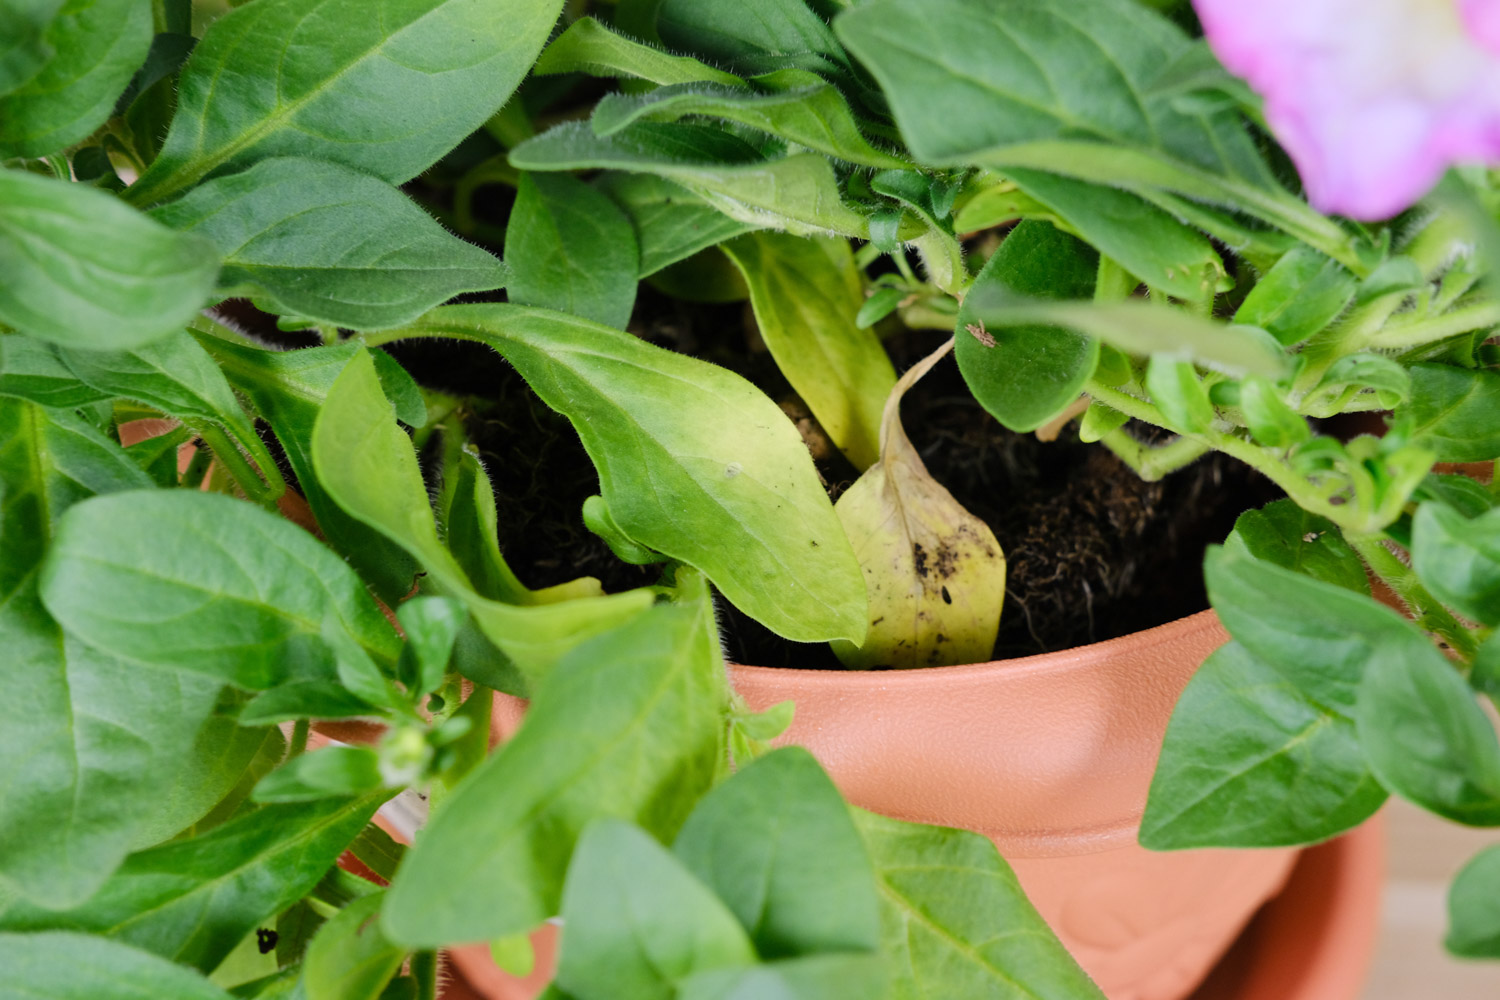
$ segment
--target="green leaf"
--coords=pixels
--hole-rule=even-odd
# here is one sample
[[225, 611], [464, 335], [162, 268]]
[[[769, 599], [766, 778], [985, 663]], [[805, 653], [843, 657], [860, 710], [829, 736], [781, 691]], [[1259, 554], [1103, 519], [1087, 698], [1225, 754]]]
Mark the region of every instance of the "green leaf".
[[216, 712], [198, 730], [189, 749], [181, 755], [175, 779], [155, 796], [146, 824], [130, 846], [138, 851], [189, 831], [197, 832], [210, 829], [230, 817], [248, 796], [255, 783], [281, 761], [288, 744], [280, 729], [273, 726], [255, 728], [249, 719], [238, 725], [236, 718]]
[[110, 399], [109, 394], [92, 388], [80, 381], [67, 366], [53, 345], [27, 337], [12, 335], [0, 337], [0, 396], [15, 396], [49, 407], [71, 409]]
[[522, 174], [506, 233], [505, 256], [513, 271], [507, 297], [513, 302], [558, 310], [621, 329], [627, 325], [635, 300], [639, 263], [635, 234], [629, 219], [608, 196], [568, 174]]
[[700, 197], [677, 184], [651, 174], [607, 172], [595, 183], [624, 210], [634, 226], [639, 245], [639, 277], [647, 277], [706, 248], [723, 242], [750, 230], [752, 226], [723, 214]]
[[982, 314], [985, 303], [1015, 296], [1081, 300], [1092, 294], [1098, 256], [1080, 241], [1043, 222], [1027, 221], [1014, 228], [976, 277], [959, 315], [954, 354], [966, 382], [979, 403], [1008, 429], [1025, 433], [1044, 425], [1077, 399], [1098, 360], [1099, 340], [1054, 326], [985, 324]]
[[1471, 519], [1439, 503], [1427, 502], [1419, 507], [1413, 523], [1412, 564], [1422, 581], [1435, 596], [1469, 619], [1492, 626], [1500, 625], [1500, 512], [1489, 511]]
[[376, 1000], [400, 968], [408, 952], [386, 939], [377, 918], [386, 894], [381, 890], [351, 902], [320, 928], [308, 946], [304, 962], [302, 985], [308, 1000]]
[[[248, 494], [255, 496], [277, 492], [282, 484], [275, 460], [259, 437], [218, 365], [190, 333], [180, 331], [128, 351], [59, 350], [59, 358], [79, 380], [101, 393], [138, 401], [179, 419], [203, 436]], [[246, 469], [240, 451], [248, 455], [273, 486], [263, 488], [256, 473]]]
[[308, 802], [335, 797], [367, 794], [382, 787], [378, 752], [368, 747], [332, 746], [295, 757], [273, 771], [257, 783], [252, 793], [252, 800], [262, 803], [285, 803]]
[[1035, 170], [1007, 169], [1005, 175], [1095, 248], [1156, 290], [1191, 302], [1212, 298], [1225, 267], [1208, 239], [1163, 210], [1126, 191]]
[[1290, 346], [1303, 342], [1327, 326], [1340, 315], [1354, 297], [1358, 281], [1343, 265], [1306, 246], [1298, 245], [1280, 258], [1274, 266], [1261, 277], [1234, 315], [1236, 323], [1264, 328], [1283, 345]]
[[671, 837], [682, 824], [692, 803], [709, 787], [725, 756], [721, 708], [728, 697], [717, 635], [706, 599], [689, 606], [657, 606], [610, 633], [593, 638], [565, 655], [538, 689], [521, 730], [444, 801], [394, 879], [382, 920], [391, 939], [416, 947], [485, 940], [526, 931], [558, 912], [565, 871], [579, 835], [592, 819], [611, 816], [631, 820], [659, 837]]
[[110, 116], [116, 100], [146, 57], [152, 38], [151, 5], [144, 0], [67, 0], [51, 23], [42, 42], [54, 54], [23, 86], [0, 97], [0, 157], [42, 157], [83, 141]]
[[1257, 442], [1269, 448], [1286, 449], [1310, 439], [1312, 433], [1306, 422], [1286, 401], [1275, 385], [1263, 376], [1249, 376], [1242, 381], [1240, 387], [1240, 408], [1250, 432]]
[[1181, 433], [1201, 433], [1209, 430], [1215, 418], [1215, 411], [1206, 388], [1192, 363], [1177, 356], [1165, 354], [1154, 354], [1148, 363], [1144, 383], [1152, 402], [1161, 412], [1169, 427]]
[[1500, 372], [1471, 370], [1435, 363], [1420, 363], [1410, 367], [1412, 399], [1397, 415], [1410, 417], [1413, 441], [1431, 449], [1439, 462], [1478, 462], [1500, 457]]
[[1414, 627], [1406, 626], [1411, 639], [1399, 645], [1393, 643], [1379, 648], [1366, 666], [1359, 687], [1357, 714], [1359, 733], [1369, 765], [1389, 789], [1435, 813], [1458, 822], [1479, 826], [1500, 826], [1500, 746], [1489, 718], [1480, 708], [1473, 691], [1456, 670]]
[[1139, 833], [1141, 845], [1158, 850], [1200, 847], [1262, 847], [1317, 842], [1364, 822], [1385, 801], [1386, 792], [1366, 766], [1355, 724], [1344, 706], [1326, 706], [1313, 700], [1282, 672], [1255, 657], [1236, 642], [1214, 652], [1195, 673], [1172, 713]]
[[174, 232], [136, 212], [105, 191], [27, 173], [0, 170], [0, 270], [7, 278], [0, 290], [0, 321], [24, 333], [70, 347], [124, 349], [136, 347], [180, 329], [209, 298], [219, 263], [212, 246], [200, 238]]
[[1450, 953], [1465, 958], [1500, 958], [1500, 844], [1483, 849], [1463, 867], [1455, 877], [1448, 893], [1449, 926], [1444, 943]]
[[713, 68], [689, 56], [674, 55], [611, 30], [592, 17], [582, 17], [567, 28], [539, 57], [532, 71], [538, 75], [562, 74], [579, 72], [600, 77], [621, 77], [641, 79], [662, 85], [702, 82], [744, 87], [744, 81], [738, 77]]
[[287, 679], [330, 679], [335, 665], [321, 636], [325, 625], [343, 631], [378, 661], [393, 667], [400, 647], [396, 634], [352, 571], [337, 556], [292, 523], [249, 504], [220, 495], [174, 490], [139, 492], [97, 498], [74, 507], [62, 519], [40, 578], [40, 591], [49, 611], [74, 635], [97, 648], [141, 662], [210, 674], [249, 688], [266, 688]]
[[633, 336], [559, 314], [504, 305], [447, 307], [431, 314], [413, 331], [480, 341], [491, 345], [516, 367], [541, 398], [570, 419], [599, 471], [602, 495], [615, 522], [633, 541], [702, 570], [730, 602], [782, 636], [801, 642], [863, 636], [866, 605], [863, 578], [799, 434], [774, 403], [738, 376], [690, 357], [657, 348]]
[[196, 733], [213, 710], [222, 684], [210, 678], [129, 664], [68, 637], [45, 611], [37, 594], [36, 573], [57, 521], [70, 506], [93, 495], [149, 487], [150, 481], [121, 450], [78, 417], [0, 397], [0, 552], [0, 642], [6, 650], [8, 696], [0, 709], [0, 821], [0, 885], [7, 882], [30, 898], [49, 905], [73, 905], [91, 894], [150, 828], [162, 798], [179, 782]]
[[878, 460], [881, 412], [896, 380], [892, 363], [875, 333], [857, 326], [854, 320], [864, 302], [863, 283], [847, 241], [840, 239], [805, 239], [774, 232], [758, 232], [741, 237], [722, 247], [745, 277], [758, 328], [777, 365], [840, 450], [861, 470]]
[[557, 985], [580, 1000], [612, 1000], [623, 995], [638, 1000], [675, 1000], [677, 983], [695, 972], [754, 963], [755, 951], [743, 928], [723, 902], [653, 838], [636, 827], [612, 818], [592, 822], [578, 840], [562, 897], [562, 917], [568, 929], [556, 975]]
[[[248, 396], [258, 413], [270, 423], [298, 480], [298, 484], [328, 544], [344, 556], [381, 599], [391, 606], [409, 594], [417, 567], [415, 560], [387, 537], [345, 513], [319, 484], [312, 462], [312, 438], [315, 421], [333, 384], [347, 363], [362, 349], [358, 343], [280, 352], [205, 336], [199, 342], [210, 352], [234, 388]], [[376, 363], [387, 396], [397, 400], [390, 367]], [[372, 358], [379, 358], [384, 352], [372, 352]], [[398, 409], [398, 416], [414, 416]]]
[[399, 864], [409, 848], [396, 841], [380, 827], [372, 823], [364, 828], [349, 848], [356, 858], [378, 876], [388, 881], [393, 878]]
[[696, 973], [685, 980], [678, 994], [679, 1000], [759, 1000], [764, 997], [779, 1000], [822, 1000], [831, 996], [844, 1000], [881, 1000], [887, 996], [888, 975], [881, 955], [855, 952], [851, 954], [823, 954], [770, 962], [745, 968], [712, 970]]
[[457, 561], [439, 539], [435, 520], [410, 439], [395, 423], [389, 402], [382, 392], [369, 355], [362, 351], [347, 364], [330, 391], [313, 429], [311, 451], [320, 484], [347, 513], [386, 536], [415, 556], [445, 593], [464, 602], [484, 634], [532, 678], [542, 676], [561, 654], [580, 642], [639, 614], [653, 599], [646, 590], [588, 598], [558, 604], [516, 607], [483, 598], [474, 588]]
[[[1362, 389], [1374, 389], [1381, 405], [1391, 408], [1401, 405], [1412, 395], [1412, 379], [1406, 368], [1390, 358], [1375, 353], [1356, 353], [1342, 356], [1330, 366], [1314, 391], [1318, 394], [1330, 395], [1337, 392], [1329, 412], [1339, 412], [1353, 395]], [[1313, 412], [1305, 402], [1303, 412]]]
[[385, 181], [337, 163], [280, 158], [262, 161], [250, 169], [201, 184], [184, 197], [154, 210], [151, 215], [164, 225], [210, 239], [225, 259], [217, 284], [220, 296], [250, 296], [267, 311], [358, 330], [376, 330], [399, 326], [460, 293], [500, 288], [507, 281], [504, 265], [488, 253], [449, 234], [426, 213]]
[[[138, 206], [158, 202], [214, 174], [240, 169], [269, 157], [295, 155], [341, 163], [397, 184], [414, 177], [478, 127], [505, 103], [544, 45], [561, 9], [561, 0], [378, 0], [271, 0], [237, 8], [213, 22], [184, 68], [178, 88], [178, 108], [160, 155], [129, 193]], [[287, 58], [287, 52], [314, 53], [317, 58]], [[226, 73], [233, 77], [234, 87], [220, 85]]]
[[467, 611], [461, 603], [448, 598], [425, 596], [405, 601], [397, 611], [398, 619], [407, 639], [402, 656], [402, 679], [413, 696], [426, 694], [436, 689], [442, 682], [454, 644], [467, 616]]
[[877, 871], [884, 949], [893, 977], [891, 996], [921, 1000], [945, 1000], [956, 997], [1012, 997], [1039, 1000], [1102, 1000], [1102, 995], [1031, 905], [1015, 876], [989, 839], [971, 832], [905, 823], [857, 810], [854, 817]]
[[124, 944], [80, 933], [53, 932], [32, 934], [0, 933], [0, 966], [7, 970], [4, 984], [0, 986], [0, 998], [7, 1000], [116, 1000], [230, 1000], [230, 995], [190, 970]]
[[1243, 554], [1363, 595], [1370, 594], [1370, 586], [1363, 562], [1330, 521], [1305, 511], [1293, 501], [1284, 499], [1241, 514], [1225, 543], [1226, 552]]
[[0, 0], [0, 95], [12, 91], [35, 75], [55, 53], [46, 36], [62, 4], [62, 0]]
[[801, 0], [761, 0], [753, 8], [732, 0], [663, 0], [657, 8], [657, 29], [664, 43], [721, 62], [737, 72], [760, 73], [791, 64], [807, 64], [809, 68], [847, 63], [846, 56], [828, 25]]
[[836, 88], [807, 71], [788, 69], [754, 79], [758, 85], [769, 88], [769, 92], [753, 92], [743, 88], [694, 82], [665, 86], [640, 95], [607, 94], [596, 107], [590, 122], [595, 133], [606, 137], [639, 121], [675, 121], [686, 116], [707, 116], [739, 123], [847, 162], [877, 169], [902, 169], [910, 166], [905, 160], [872, 146], [862, 135], [847, 102]]
[[841, 795], [815, 759], [802, 748], [783, 748], [758, 759], [702, 799], [679, 834], [672, 849], [688, 870], [712, 888], [749, 930], [757, 953], [766, 959], [842, 951], [875, 951], [879, 946], [879, 915], [871, 865]]
[[641, 122], [606, 137], [597, 136], [586, 122], [562, 124], [515, 147], [510, 154], [510, 163], [521, 170], [552, 171], [602, 168], [650, 173], [671, 180], [693, 191], [722, 213], [757, 228], [782, 228], [796, 234], [833, 233], [868, 239], [869, 229], [867, 217], [845, 205], [832, 166], [824, 156], [805, 152], [767, 161], [755, 148], [720, 128], [705, 125]]
[[266, 806], [199, 836], [169, 843], [132, 855], [95, 895], [71, 910], [13, 907], [0, 914], [0, 926], [24, 930], [58, 929], [77, 930], [108, 937], [205, 972], [214, 969], [247, 934], [302, 898], [320, 880], [377, 809], [379, 798]]

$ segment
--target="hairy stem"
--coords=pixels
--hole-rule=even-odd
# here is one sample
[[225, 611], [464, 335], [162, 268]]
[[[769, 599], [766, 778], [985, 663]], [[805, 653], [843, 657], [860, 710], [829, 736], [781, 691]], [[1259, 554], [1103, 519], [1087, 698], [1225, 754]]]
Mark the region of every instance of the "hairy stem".
[[1388, 537], [1384, 534], [1362, 535], [1347, 534], [1346, 538], [1359, 554], [1369, 568], [1400, 600], [1420, 626], [1440, 637], [1467, 662], [1472, 661], [1479, 644], [1471, 631], [1463, 625], [1438, 601], [1422, 585], [1414, 570], [1397, 557], [1385, 544]]

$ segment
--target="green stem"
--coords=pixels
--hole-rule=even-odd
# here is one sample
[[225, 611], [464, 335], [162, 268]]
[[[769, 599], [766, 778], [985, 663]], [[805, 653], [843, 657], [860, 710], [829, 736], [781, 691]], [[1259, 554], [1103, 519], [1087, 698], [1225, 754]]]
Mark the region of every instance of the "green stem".
[[286, 760], [290, 761], [305, 752], [309, 736], [310, 726], [309, 720], [304, 718], [295, 721], [291, 739], [286, 756]]
[[1398, 558], [1384, 543], [1387, 537], [1383, 534], [1367, 535], [1346, 534], [1346, 539], [1356, 550], [1369, 568], [1398, 598], [1421, 627], [1439, 636], [1467, 662], [1472, 660], [1479, 647], [1474, 635], [1426, 590], [1413, 570]]
[[412, 955], [410, 963], [411, 975], [415, 981], [418, 1000], [436, 1000], [438, 982], [436, 953], [432, 951], [421, 951]]
[[1203, 440], [1185, 436], [1181, 436], [1165, 445], [1151, 446], [1138, 441], [1122, 428], [1118, 428], [1101, 437], [1100, 442], [1134, 470], [1143, 481], [1150, 482], [1159, 480], [1168, 474], [1189, 464], [1210, 450], [1210, 446]]
[[1500, 303], [1484, 302], [1455, 309], [1442, 315], [1413, 322], [1390, 324], [1367, 339], [1370, 346], [1386, 349], [1397, 349], [1421, 346], [1474, 330], [1500, 325]]
[[250, 500], [264, 506], [274, 506], [275, 500], [287, 490], [285, 481], [269, 457], [261, 457], [259, 464], [265, 466], [260, 472], [245, 457], [231, 438], [217, 426], [205, 424], [197, 432]]

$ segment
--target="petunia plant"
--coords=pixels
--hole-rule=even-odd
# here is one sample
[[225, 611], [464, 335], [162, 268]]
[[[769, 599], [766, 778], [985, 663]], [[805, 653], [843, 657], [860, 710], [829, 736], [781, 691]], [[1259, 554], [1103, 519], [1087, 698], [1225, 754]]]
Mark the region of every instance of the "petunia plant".
[[[1245, 10], [1207, 1], [1169, 16], [1130, 0], [668, 0], [564, 5], [557, 0], [0, 0], [0, 622], [7, 692], [0, 737], [0, 986], [42, 996], [432, 998], [445, 946], [490, 941], [498, 962], [525, 967], [528, 931], [563, 918], [555, 997], [1098, 997], [986, 838], [852, 811], [804, 751], [770, 748], [791, 706], [752, 714], [729, 687], [717, 624], [726, 605], [789, 642], [827, 643], [849, 668], [927, 667], [991, 659], [1007, 586], [996, 534], [930, 473], [901, 420], [902, 399], [938, 366], [955, 364], [974, 399], [1008, 430], [1096, 442], [1151, 481], [1218, 451], [1258, 471], [1288, 498], [1246, 515], [1206, 564], [1209, 597], [1235, 640], [1204, 664], [1175, 713], [1140, 835], [1150, 848], [1305, 844], [1354, 827], [1393, 791], [1458, 822], [1500, 826], [1500, 744], [1475, 695], [1500, 692], [1500, 496], [1436, 465], [1500, 459], [1500, 314], [1488, 277], [1499, 242], [1490, 109], [1470, 91], [1496, 71], [1488, 6], [1385, 3], [1341, 49], [1318, 40], [1352, 15], [1336, 2]], [[507, 560], [495, 487], [529, 470], [481, 460], [483, 404], [402, 359], [458, 340], [493, 350], [575, 431], [599, 484], [575, 517], [640, 583], [609, 590], [592, 574], [534, 587]], [[660, 301], [745, 301], [773, 369], [758, 380], [647, 337], [641, 318]], [[1500, 955], [1495, 856], [1485, 853], [1455, 884], [1450, 946], [1461, 955]], [[1406, 25], [1432, 43], [1395, 79], [1363, 73]], [[525, 724], [488, 756], [493, 692], [530, 699]], [[413, 847], [388, 835], [395, 801], [426, 818]], [[813, 457], [819, 442], [849, 480], [835, 503]], [[1341, 434], [1329, 418], [1380, 412], [1375, 434]], [[888, 346], [902, 337], [923, 347], [899, 379]], [[793, 419], [768, 392], [779, 378], [806, 411]], [[1388, 587], [1405, 617], [1371, 598], [1370, 577]], [[375, 880], [336, 864], [348, 851]], [[1398, 135], [1387, 109], [1416, 115]]]

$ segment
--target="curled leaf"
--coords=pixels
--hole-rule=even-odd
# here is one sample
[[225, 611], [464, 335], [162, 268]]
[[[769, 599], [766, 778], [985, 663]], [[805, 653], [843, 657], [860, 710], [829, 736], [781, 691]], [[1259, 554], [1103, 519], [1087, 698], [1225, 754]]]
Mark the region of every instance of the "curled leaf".
[[987, 525], [964, 509], [947, 490], [932, 478], [900, 423], [899, 406], [904, 393], [954, 347], [952, 339], [902, 375], [886, 402], [880, 430], [880, 457], [839, 500], [835, 509], [865, 573], [870, 607], [870, 625], [862, 645], [836, 640], [832, 649], [846, 666], [857, 668], [939, 666], [988, 660], [996, 638], [1005, 585], [1005, 560], [1000, 545]]

